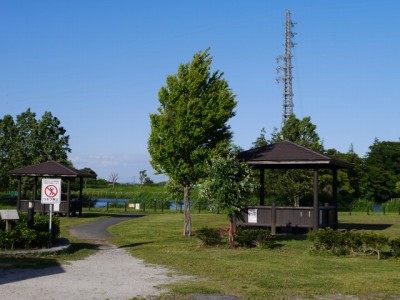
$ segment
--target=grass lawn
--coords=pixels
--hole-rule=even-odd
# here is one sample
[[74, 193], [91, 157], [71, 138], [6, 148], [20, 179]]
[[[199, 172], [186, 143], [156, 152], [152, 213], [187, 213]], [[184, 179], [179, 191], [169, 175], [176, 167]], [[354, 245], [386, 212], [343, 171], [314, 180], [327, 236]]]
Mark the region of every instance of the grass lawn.
[[[229, 249], [225, 247], [213, 248], [199, 248], [198, 241], [195, 237], [186, 238], [182, 236], [183, 228], [183, 214], [153, 214], [142, 218], [135, 219], [115, 225], [109, 229], [114, 236], [113, 243], [124, 247], [137, 257], [143, 258], [146, 262], [164, 265], [182, 274], [193, 275], [198, 279], [177, 284], [171, 285], [173, 295], [165, 296], [171, 298], [181, 295], [197, 293], [227, 294], [241, 296], [247, 299], [284, 299], [300, 297], [306, 299], [320, 297], [330, 298], [342, 295], [352, 295], [360, 298], [379, 299], [386, 299], [391, 296], [400, 297], [400, 286], [397, 281], [400, 276], [400, 259], [378, 260], [376, 256], [350, 256], [344, 257], [315, 255], [310, 253], [310, 242], [303, 236], [278, 236], [275, 249]], [[400, 236], [400, 215], [343, 215], [338, 216], [343, 228], [353, 227], [359, 230], [372, 230], [394, 237]], [[192, 213], [193, 231], [204, 226], [226, 228], [228, 223], [225, 215], [203, 214]]]

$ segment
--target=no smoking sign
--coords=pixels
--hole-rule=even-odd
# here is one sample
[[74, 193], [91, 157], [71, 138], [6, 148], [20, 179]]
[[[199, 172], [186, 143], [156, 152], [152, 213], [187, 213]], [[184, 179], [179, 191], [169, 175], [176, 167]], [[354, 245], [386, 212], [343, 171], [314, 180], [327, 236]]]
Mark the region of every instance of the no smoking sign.
[[61, 201], [61, 179], [42, 179], [42, 184], [41, 203], [44, 204], [49, 204], [60, 203]]

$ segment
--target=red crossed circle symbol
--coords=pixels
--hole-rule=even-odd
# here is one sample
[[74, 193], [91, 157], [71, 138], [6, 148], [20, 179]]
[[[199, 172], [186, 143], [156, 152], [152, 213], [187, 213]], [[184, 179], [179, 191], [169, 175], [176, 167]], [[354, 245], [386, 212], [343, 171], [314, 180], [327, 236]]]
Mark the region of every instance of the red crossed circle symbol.
[[52, 198], [56, 197], [58, 193], [58, 190], [56, 186], [54, 185], [50, 185], [46, 186], [44, 191], [46, 196]]

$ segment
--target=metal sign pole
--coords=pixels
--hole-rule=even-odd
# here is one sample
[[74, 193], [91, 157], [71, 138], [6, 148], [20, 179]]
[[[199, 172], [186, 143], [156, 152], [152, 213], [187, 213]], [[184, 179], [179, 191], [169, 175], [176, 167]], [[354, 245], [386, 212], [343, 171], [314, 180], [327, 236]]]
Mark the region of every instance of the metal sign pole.
[[52, 245], [52, 241], [51, 243], [52, 237], [52, 222], [53, 208], [53, 204], [49, 204], [50, 213], [49, 214], [49, 240], [48, 244], [50, 248]]

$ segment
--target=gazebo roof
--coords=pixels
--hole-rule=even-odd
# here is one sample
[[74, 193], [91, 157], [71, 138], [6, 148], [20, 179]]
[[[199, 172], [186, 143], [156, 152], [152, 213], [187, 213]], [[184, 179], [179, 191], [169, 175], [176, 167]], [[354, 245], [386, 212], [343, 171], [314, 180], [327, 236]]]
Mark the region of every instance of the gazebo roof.
[[290, 141], [283, 141], [240, 152], [238, 158], [257, 168], [324, 168], [328, 168], [332, 169], [337, 168], [352, 168], [353, 164], [340, 159], [335, 158], [326, 154], [318, 152], [294, 143]]
[[90, 177], [94, 177], [92, 174], [81, 171], [71, 167], [67, 166], [55, 161], [49, 161], [35, 165], [20, 168], [7, 172], [8, 175], [13, 176], [17, 176], [40, 177], [70, 177], [74, 178], [79, 177], [79, 178]]

